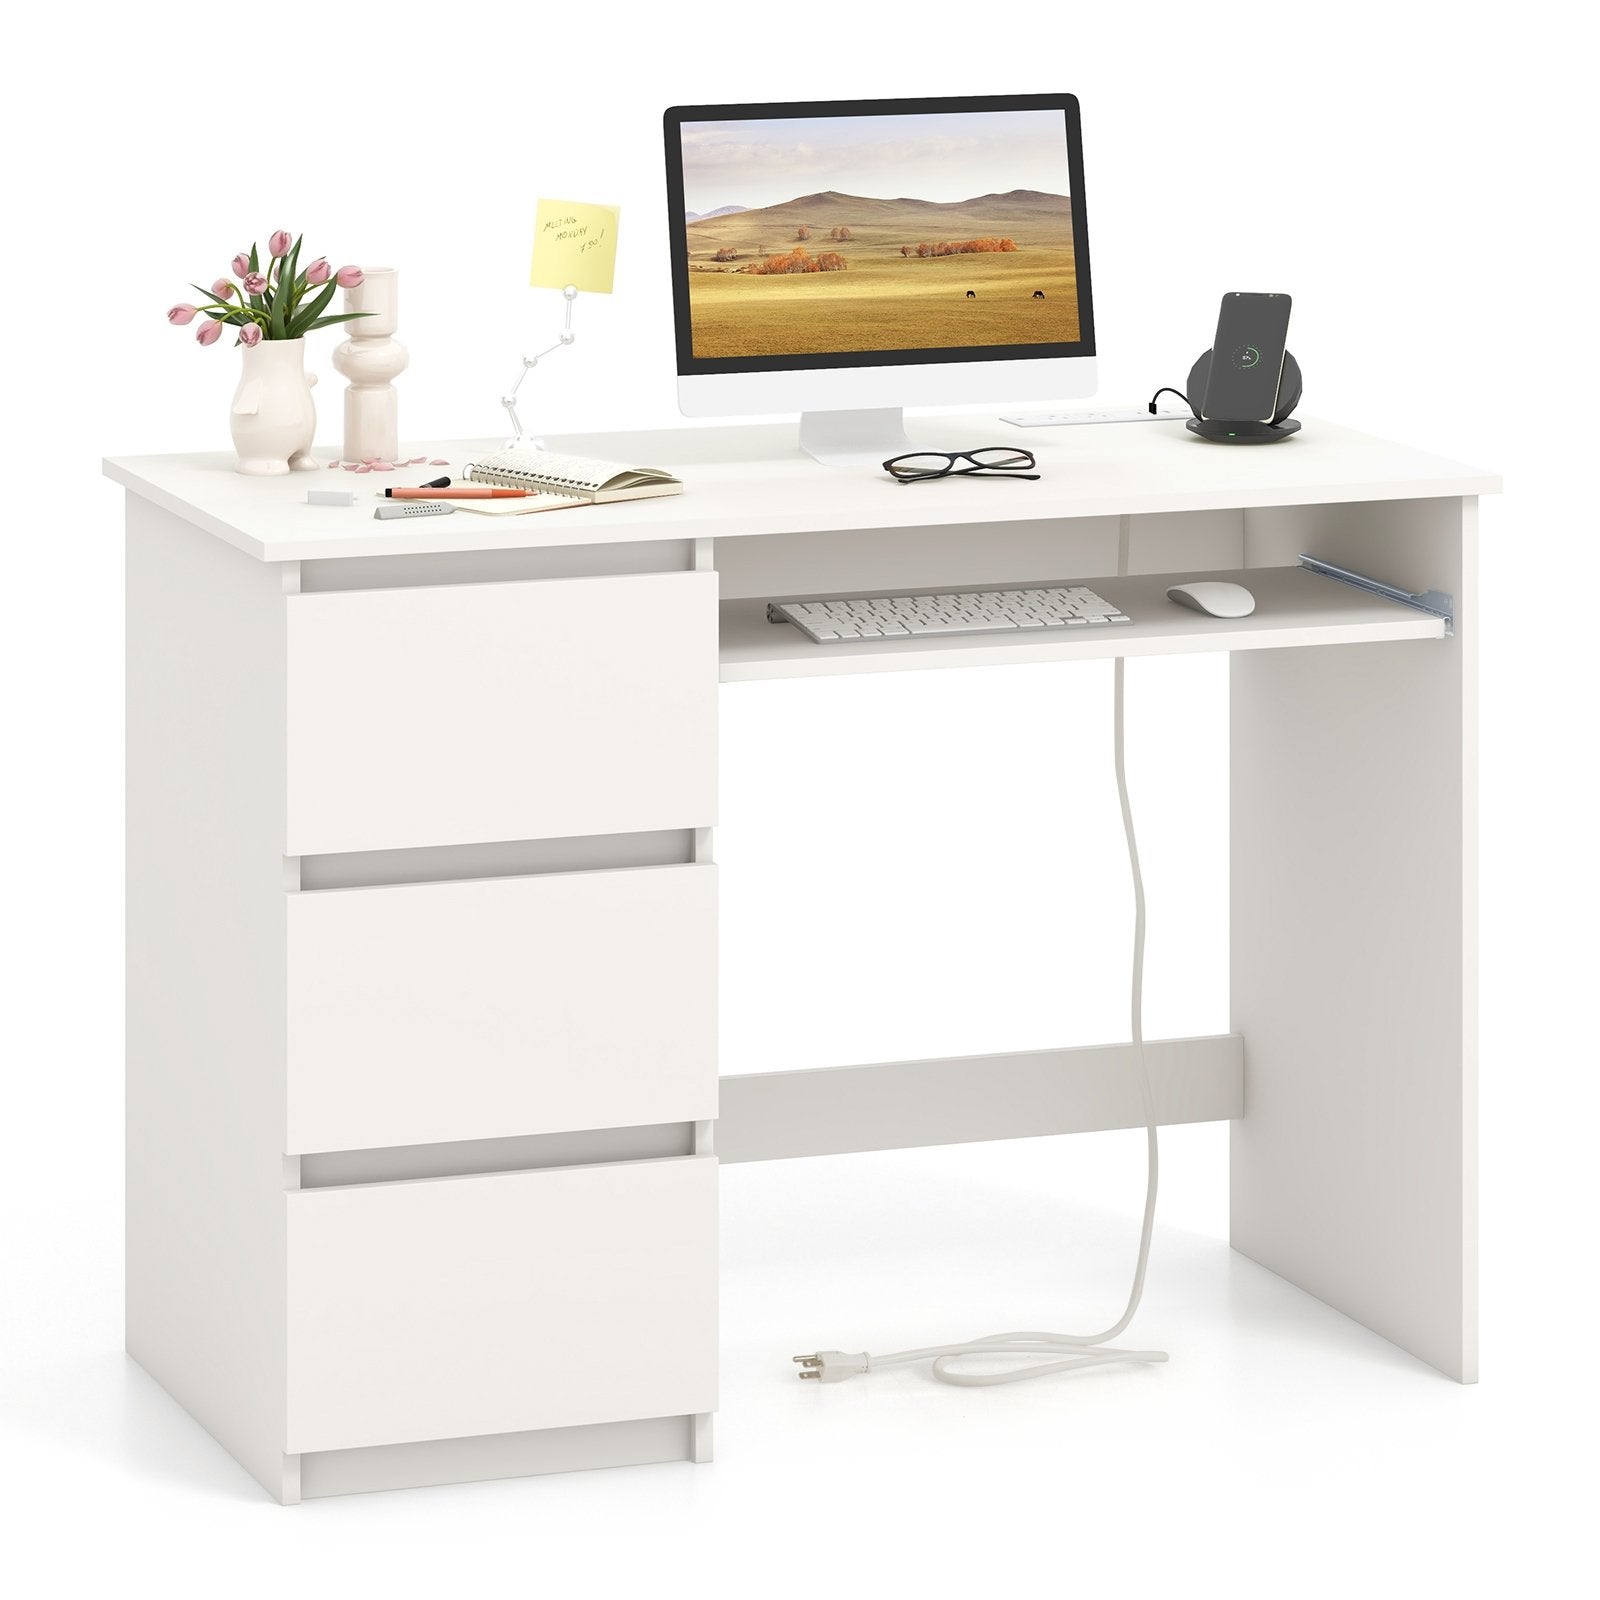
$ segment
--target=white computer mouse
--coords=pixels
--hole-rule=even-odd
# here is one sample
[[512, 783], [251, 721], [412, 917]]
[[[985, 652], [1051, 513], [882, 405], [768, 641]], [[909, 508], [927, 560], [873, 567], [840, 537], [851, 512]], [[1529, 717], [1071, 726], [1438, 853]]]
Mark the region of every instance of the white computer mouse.
[[1237, 618], [1249, 615], [1255, 610], [1255, 600], [1250, 591], [1235, 583], [1218, 581], [1197, 581], [1170, 587], [1166, 592], [1169, 599], [1192, 610], [1214, 617]]

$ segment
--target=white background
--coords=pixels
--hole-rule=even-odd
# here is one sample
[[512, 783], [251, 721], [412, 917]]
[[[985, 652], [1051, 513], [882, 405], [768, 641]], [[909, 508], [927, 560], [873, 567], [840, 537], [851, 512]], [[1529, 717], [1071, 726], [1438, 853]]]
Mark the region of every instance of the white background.
[[[520, 5], [216, 7], [148, 3], [35, 7], [8, 22], [4, 287], [4, 783], [8, 877], [0, 1282], [0, 1575], [27, 1593], [99, 1593], [139, 1583], [177, 1594], [1068, 1593], [1386, 1594], [1565, 1590], [1591, 1473], [1594, 1043], [1580, 1025], [1593, 981], [1593, 476], [1592, 141], [1586, 61], [1551, 7], [850, 4], [684, 8]], [[1224, 1128], [1174, 1130], [1141, 1341], [1169, 1347], [1173, 1363], [966, 1393], [900, 1371], [819, 1393], [793, 1382], [788, 1353], [820, 1344], [886, 1348], [1019, 1326], [1101, 1327], [1121, 1306], [1141, 1186], [1139, 1138], [1121, 1135], [738, 1168], [725, 1173], [725, 1390], [715, 1466], [653, 1468], [276, 1507], [120, 1353], [120, 501], [96, 471], [103, 453], [223, 447], [237, 357], [165, 326], [163, 309], [277, 226], [306, 231], [308, 251], [402, 269], [402, 431], [414, 438], [492, 434], [519, 352], [550, 342], [559, 298], [524, 287], [536, 195], [620, 202], [624, 221], [615, 296], [581, 302], [580, 341], [529, 378], [529, 413], [541, 428], [665, 425], [675, 419], [658, 114], [667, 103], [1062, 90], [1081, 96], [1103, 398], [1132, 401], [1184, 376], [1229, 288], [1290, 290], [1306, 411], [1505, 472], [1508, 494], [1484, 509], [1483, 1376], [1463, 1390], [1226, 1251]], [[1127, 917], [1105, 766], [1106, 673], [1089, 666], [765, 686], [726, 693], [727, 1067], [734, 1070], [1117, 1037]], [[1135, 794], [1152, 877], [1152, 1033], [1220, 1027], [1225, 991], [1217, 664], [1156, 662], [1133, 669]], [[971, 752], [937, 792], [899, 774], [948, 743]], [[800, 744], [837, 743], [840, 776], [797, 771]], [[338, 417], [328, 332], [315, 339], [324, 418]]]

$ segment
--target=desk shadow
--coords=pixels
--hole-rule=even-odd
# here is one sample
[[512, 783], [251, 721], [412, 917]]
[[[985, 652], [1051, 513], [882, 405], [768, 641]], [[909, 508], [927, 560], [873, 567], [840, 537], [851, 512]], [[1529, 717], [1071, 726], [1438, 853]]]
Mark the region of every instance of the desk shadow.
[[48, 1438], [64, 1447], [141, 1478], [164, 1482], [221, 1499], [275, 1504], [269, 1495], [179, 1404], [124, 1351], [109, 1349], [79, 1353], [41, 1371], [26, 1391], [8, 1396], [1, 1411], [8, 1434]]

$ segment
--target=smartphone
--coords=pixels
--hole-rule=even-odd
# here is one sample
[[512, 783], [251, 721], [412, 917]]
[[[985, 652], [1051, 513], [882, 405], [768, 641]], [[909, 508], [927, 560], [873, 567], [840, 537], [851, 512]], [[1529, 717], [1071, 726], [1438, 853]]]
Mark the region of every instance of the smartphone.
[[1212, 350], [1209, 374], [1200, 409], [1202, 417], [1215, 420], [1270, 422], [1274, 416], [1283, 366], [1292, 297], [1286, 294], [1234, 292], [1223, 296]]

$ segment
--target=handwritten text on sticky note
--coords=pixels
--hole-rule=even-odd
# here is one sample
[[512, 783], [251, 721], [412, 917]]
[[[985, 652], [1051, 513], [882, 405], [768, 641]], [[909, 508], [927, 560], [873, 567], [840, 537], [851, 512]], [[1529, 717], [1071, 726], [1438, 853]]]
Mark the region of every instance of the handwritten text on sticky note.
[[540, 199], [537, 206], [530, 286], [560, 288], [571, 285], [583, 291], [606, 293], [612, 292], [620, 208], [588, 203]]

